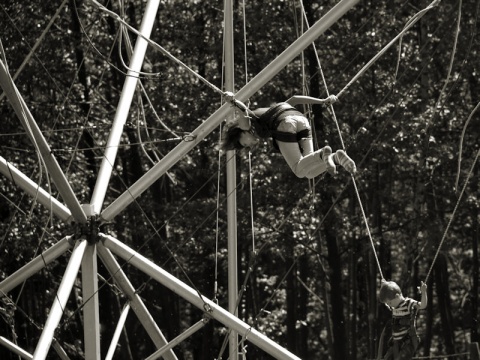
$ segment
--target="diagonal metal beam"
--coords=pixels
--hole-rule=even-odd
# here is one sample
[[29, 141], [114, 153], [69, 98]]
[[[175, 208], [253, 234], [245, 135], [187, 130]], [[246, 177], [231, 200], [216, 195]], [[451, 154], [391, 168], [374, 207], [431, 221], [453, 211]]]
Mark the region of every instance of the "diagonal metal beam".
[[10, 163], [0, 156], [0, 172], [11, 181], [22, 189], [28, 194], [39, 201], [43, 205], [61, 219], [66, 222], [70, 222], [72, 219], [72, 215], [70, 211], [67, 207], [51, 196], [51, 194], [45, 190]]
[[148, 259], [131, 249], [120, 241], [111, 236], [99, 233], [99, 235], [104, 246], [123, 259], [163, 285], [189, 302], [201, 310], [205, 311], [207, 315], [223, 324], [234, 331], [242, 335], [247, 340], [277, 359], [286, 360], [300, 360], [299, 358], [270, 339], [249, 325], [227, 311], [214, 302], [202, 296], [195, 290], [179, 280], [175, 277]]
[[58, 290], [41, 335], [33, 356], [34, 360], [42, 360], [46, 359], [54, 337], [54, 333], [59, 323], [80, 268], [83, 256], [85, 252], [87, 244], [87, 240], [79, 240], [74, 248]]
[[142, 66], [148, 44], [144, 37], [148, 38], [152, 30], [160, 1], [158, 0], [149, 0], [146, 6], [140, 30], [143, 37], [138, 37], [129, 67], [129, 70], [125, 80], [121, 95], [114, 119], [111, 131], [109, 136], [97, 179], [92, 196], [91, 203], [95, 215], [100, 213], [108, 187], [119, 145], [123, 131], [123, 128], [129, 114], [129, 111], [138, 81], [138, 76]]
[[0, 344], [4, 346], [23, 359], [32, 360], [33, 360], [33, 355], [24, 350], [14, 343], [7, 339], [1, 336], [0, 337]]
[[0, 85], [4, 90], [10, 103], [14, 109], [24, 128], [31, 140], [35, 145], [48, 171], [60, 194], [70, 210], [75, 220], [80, 223], [86, 223], [87, 218], [64, 173], [53, 154], [47, 142], [15, 85], [12, 80], [5, 65], [0, 58]]
[[[110, 251], [110, 250], [100, 244], [97, 248], [99, 257], [105, 266], [117, 285], [129, 300], [130, 302], [130, 306], [134, 311], [138, 319], [158, 349], [165, 346], [168, 342], [157, 325], [152, 316], [138, 294], [121, 267]], [[165, 360], [177, 360], [176, 354], [171, 350], [164, 355]]]
[[9, 276], [0, 283], [0, 298], [11, 291], [14, 288], [22, 283], [30, 277], [38, 273], [39, 271], [72, 248], [73, 246], [72, 236], [66, 236], [48, 249], [40, 255], [36, 257], [28, 263]]
[[[137, 198], [191, 150], [196, 146], [209, 134], [218, 127], [223, 120], [228, 116], [230, 110], [231, 104], [227, 103], [222, 106], [203, 123], [191, 133], [189, 137], [180, 143], [152, 168], [123, 193], [101, 213], [101, 218], [106, 221], [110, 221]], [[236, 98], [243, 102], [254, 94], [277, 74], [294, 59], [299, 54], [358, 2], [360, 0], [342, 0], [295, 41], [265, 68], [240, 90], [236, 93]]]
[[186, 330], [181, 334], [172, 340], [166, 345], [155, 352], [145, 360], [153, 360], [157, 359], [163, 355], [166, 351], [170, 350], [174, 347], [179, 344], [198, 331], [204, 327], [208, 321], [208, 318], [204, 318], [196, 323]]
[[130, 304], [127, 302], [124, 306], [121, 313], [111, 342], [106, 356], [105, 355], [105, 360], [112, 360], [116, 349], [117, 347], [120, 336], [125, 324], [130, 308]]

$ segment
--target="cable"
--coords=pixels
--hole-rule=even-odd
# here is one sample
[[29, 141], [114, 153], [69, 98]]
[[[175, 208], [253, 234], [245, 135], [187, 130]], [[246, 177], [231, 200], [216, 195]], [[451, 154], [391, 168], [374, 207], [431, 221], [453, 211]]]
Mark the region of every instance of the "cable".
[[459, 205], [465, 190], [469, 180], [473, 172], [473, 170], [480, 154], [480, 149], [479, 149], [473, 162], [464, 184], [464, 185], [460, 194], [457, 201], [451, 216], [446, 228], [444, 231], [442, 238], [433, 259], [424, 281], [426, 283], [430, 275], [441, 248], [446, 238], [447, 233], [453, 220]]

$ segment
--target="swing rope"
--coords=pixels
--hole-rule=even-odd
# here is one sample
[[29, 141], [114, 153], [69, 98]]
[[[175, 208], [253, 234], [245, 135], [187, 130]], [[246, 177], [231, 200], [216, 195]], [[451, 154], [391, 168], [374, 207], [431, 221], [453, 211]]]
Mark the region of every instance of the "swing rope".
[[[435, 0], [425, 8], [414, 15], [406, 24], [401, 32], [393, 39], [379, 52], [355, 75], [336, 96], [338, 98], [361, 76], [399, 39], [402, 39], [404, 34], [430, 10], [436, 6], [437, 6], [440, 0]], [[370, 244], [372, 248], [376, 263], [382, 280], [384, 280], [384, 277], [371, 233], [361, 199], [355, 179], [354, 175], [351, 174], [352, 183], [355, 191], [358, 202], [366, 228]], [[334, 121], [336, 125], [342, 147], [345, 151], [345, 147], [340, 128], [334, 111], [333, 104], [331, 104], [330, 107]], [[327, 94], [327, 97], [329, 95], [323, 71], [319, 62], [320, 70]], [[317, 52], [315, 52], [318, 61], [319, 61]]]
[[442, 246], [446, 238], [446, 235], [449, 229], [464, 193], [467, 185], [472, 174], [477, 161], [480, 154], [480, 149], [479, 149], [473, 162], [464, 184], [459, 197], [457, 201], [452, 214], [443, 235], [439, 245], [432, 261], [431, 265], [427, 274], [424, 282], [426, 283], [433, 269], [436, 260], [440, 252]]
[[430, 10], [439, 4], [440, 0], [435, 0], [426, 7], [426, 8], [416, 13], [406, 24], [401, 32], [394, 38], [379, 52], [350, 80], [340, 92], [338, 92], [336, 96], [339, 98], [349, 87], [369, 69], [371, 65], [377, 61], [397, 40], [402, 38], [404, 34]]
[[[370, 244], [372, 248], [377, 267], [382, 280], [384, 279], [384, 277], [380, 263], [379, 258], [376, 251], [374, 243], [368, 223], [368, 220], [364, 210], [362, 202], [356, 183], [354, 175], [350, 174], [359, 205], [365, 225]], [[333, 104], [330, 104], [330, 108], [334, 122], [336, 126], [339, 138], [343, 150], [345, 150], [345, 145], [343, 139], [341, 130], [334, 110]], [[319, 70], [325, 89], [327, 97], [329, 95], [328, 87], [326, 80], [320, 60], [316, 49], [314, 52], [316, 57], [319, 68]], [[306, 13], [303, 6], [303, 2], [301, 2], [302, 9], [307, 27], [309, 27], [308, 20], [306, 17]], [[312, 44], [315, 50], [315, 44]]]

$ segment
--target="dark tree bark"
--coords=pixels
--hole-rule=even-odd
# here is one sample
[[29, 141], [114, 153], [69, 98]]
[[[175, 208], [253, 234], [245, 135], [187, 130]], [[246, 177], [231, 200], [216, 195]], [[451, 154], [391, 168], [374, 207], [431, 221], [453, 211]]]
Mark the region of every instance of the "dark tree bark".
[[451, 301], [449, 279], [447, 264], [447, 258], [443, 253], [439, 253], [434, 267], [434, 271], [439, 310], [442, 323], [443, 343], [445, 346], [445, 353], [450, 354], [455, 353], [454, 338], [455, 340], [453, 317], [451, 310]]

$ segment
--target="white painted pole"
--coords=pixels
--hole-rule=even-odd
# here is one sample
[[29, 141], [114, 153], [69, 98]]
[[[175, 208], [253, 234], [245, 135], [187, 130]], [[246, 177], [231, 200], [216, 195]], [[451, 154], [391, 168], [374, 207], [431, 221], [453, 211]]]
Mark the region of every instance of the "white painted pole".
[[69, 356], [68, 355], [57, 340], [54, 337], [52, 344], [52, 346], [55, 351], [60, 359], [61, 360], [70, 360]]
[[[138, 197], [192, 149], [202, 141], [207, 135], [217, 128], [220, 123], [227, 118], [231, 110], [231, 104], [224, 104], [203, 123], [192, 132], [188, 139], [180, 143], [164, 157], [126, 191], [122, 194], [101, 213], [101, 218], [106, 221], [110, 221]], [[302, 51], [324, 32], [360, 0], [342, 0], [303, 34], [283, 52], [241, 89], [236, 94], [236, 98], [243, 102], [254, 94], [277, 74], [286, 66]]]
[[33, 359], [33, 356], [31, 354], [24, 350], [14, 343], [5, 338], [1, 336], [0, 337], [0, 344], [4, 346], [17, 355], [24, 359], [28, 359], [29, 360]]
[[54, 198], [49, 193], [7, 161], [2, 157], [0, 155], [0, 172], [6, 177], [32, 197], [37, 199], [39, 203], [52, 210], [52, 212], [62, 220], [68, 222], [72, 219], [72, 215], [69, 209], [64, 205]]
[[138, 37], [135, 46], [119, 102], [113, 122], [112, 128], [108, 139], [106, 148], [92, 196], [91, 203], [95, 215], [100, 213], [109, 183], [115, 161], [125, 122], [128, 117], [131, 104], [138, 81], [138, 75], [141, 70], [147, 48], [148, 43], [145, 38], [149, 38], [155, 21], [160, 0], [149, 0], [146, 6], [141, 26], [139, 31], [144, 37]]
[[[236, 190], [237, 186], [236, 177], [236, 150], [231, 150], [226, 153], [227, 202], [228, 262], [227, 266], [228, 270], [228, 309], [231, 314], [238, 316], [237, 304], [238, 296], [238, 262], [237, 239], [237, 211]], [[225, 82], [225, 90], [231, 92], [235, 92], [234, 71], [234, 40], [233, 7], [232, 0], [225, 0], [224, 17], [224, 42]], [[234, 360], [238, 360], [238, 334], [234, 331], [229, 331], [229, 351], [228, 358]], [[226, 123], [233, 121], [234, 115], [234, 110], [232, 107]]]
[[117, 345], [121, 334], [128, 315], [130, 308], [130, 306], [128, 302], [127, 302], [122, 310], [120, 317], [118, 322], [108, 350], [105, 360], [109, 360], [113, 359], [113, 356], [116, 350]]
[[36, 144], [40, 155], [60, 194], [67, 205], [76, 221], [86, 224], [87, 218], [64, 173], [60, 167], [40, 129], [35, 121], [26, 104], [12, 81], [2, 60], [0, 58], [0, 85], [4, 90], [10, 103], [14, 109], [22, 125], [32, 141]]
[[[135, 313], [138, 319], [158, 349], [167, 344], [168, 342], [140, 297], [124, 272], [111, 252], [100, 243], [99, 243], [97, 247], [100, 258], [117, 285], [130, 302], [130, 306]], [[168, 351], [164, 356], [165, 360], [177, 360], [176, 354], [172, 351]]]
[[131, 265], [136, 267], [147, 275], [154, 279], [198, 308], [207, 312], [208, 316], [220, 322], [232, 330], [240, 334], [246, 339], [275, 358], [283, 360], [291, 359], [300, 360], [299, 358], [250, 326], [227, 311], [214, 302], [201, 295], [195, 290], [179, 280], [175, 277], [113, 237], [100, 233], [99, 235], [105, 247], [109, 248], [113, 253], [121, 257]]
[[87, 244], [87, 240], [80, 240], [77, 243], [73, 251], [55, 298], [52, 306], [50, 310], [48, 318], [41, 335], [35, 351], [32, 357], [36, 360], [42, 360], [46, 359], [53, 339], [54, 333], [60, 321], [73, 286], [78, 273]]
[[36, 274], [46, 266], [73, 247], [72, 236], [67, 236], [59, 241], [44, 252], [19, 269], [14, 273], [9, 276], [0, 283], [0, 298], [11, 291], [14, 288], [22, 283], [31, 276]]
[[84, 327], [84, 348], [85, 358], [91, 360], [100, 360], [100, 325], [99, 312], [97, 256], [96, 244], [88, 244], [83, 257], [81, 266], [82, 272], [82, 286]]
[[166, 345], [149, 356], [146, 360], [152, 360], [157, 359], [163, 355], [166, 351], [170, 350], [174, 347], [182, 342], [199, 330], [205, 326], [206, 320], [202, 319], [189, 328], [184, 332], [172, 340]]

